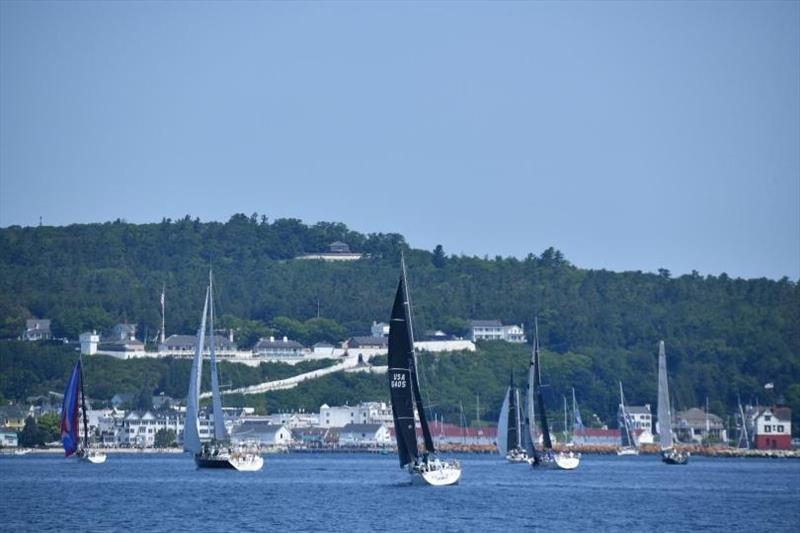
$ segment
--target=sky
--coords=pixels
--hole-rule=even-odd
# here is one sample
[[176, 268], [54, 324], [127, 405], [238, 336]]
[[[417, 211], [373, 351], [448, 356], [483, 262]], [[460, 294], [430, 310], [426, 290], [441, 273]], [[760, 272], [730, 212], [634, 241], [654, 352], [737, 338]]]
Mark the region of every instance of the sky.
[[448, 254], [526, 257], [554, 246], [572, 263], [583, 268], [711, 275], [800, 279], [800, 1], [727, 2], [21, 2], [0, 1], [0, 227], [104, 222], [120, 218], [137, 224], [189, 216], [224, 222], [236, 213], [337, 222], [364, 233], [401, 232], [413, 248], [433, 249], [439, 243]]

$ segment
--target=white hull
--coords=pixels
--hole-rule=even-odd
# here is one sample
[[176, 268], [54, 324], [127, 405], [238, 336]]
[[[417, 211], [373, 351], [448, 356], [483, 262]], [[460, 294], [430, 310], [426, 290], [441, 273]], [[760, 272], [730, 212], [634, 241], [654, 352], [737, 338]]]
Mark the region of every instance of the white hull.
[[537, 469], [554, 469], [571, 470], [575, 469], [579, 466], [581, 457], [579, 453], [569, 452], [560, 452], [554, 453], [550, 452], [540, 456], [539, 463], [534, 463], [533, 458], [529, 461], [532, 466]]
[[446, 486], [457, 484], [460, 479], [463, 470], [458, 462], [441, 462], [439, 463], [430, 463], [428, 468], [412, 468], [410, 471], [412, 478], [412, 484], [419, 485]]
[[622, 448], [616, 451], [618, 456], [638, 456], [639, 454], [639, 450], [635, 448]]
[[263, 458], [259, 455], [252, 454], [248, 454], [243, 456], [235, 456], [230, 459], [230, 462], [237, 471], [248, 472], [254, 472], [262, 469], [264, 462]]
[[567, 470], [571, 470], [575, 469], [579, 466], [580, 460], [580, 454], [576, 454], [572, 452], [557, 453], [555, 459], [556, 466], [560, 469]]
[[88, 462], [94, 464], [101, 464], [105, 462], [107, 458], [107, 456], [105, 452], [90, 450], [88, 451], [79, 452], [78, 459], [83, 462]]

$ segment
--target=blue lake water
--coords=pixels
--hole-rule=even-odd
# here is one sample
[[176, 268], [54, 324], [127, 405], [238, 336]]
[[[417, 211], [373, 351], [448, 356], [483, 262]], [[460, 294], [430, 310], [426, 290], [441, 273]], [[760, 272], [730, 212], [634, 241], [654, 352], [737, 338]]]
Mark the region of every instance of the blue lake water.
[[0, 456], [0, 531], [170, 532], [175, 531], [411, 531], [517, 531], [538, 529], [549, 531], [800, 531], [800, 460], [693, 458], [688, 466], [667, 466], [653, 456], [626, 457], [586, 455], [577, 471], [534, 471], [526, 465], [508, 464], [497, 456], [459, 455], [465, 471], [460, 484], [452, 487], [410, 486], [394, 455], [310, 454], [267, 456], [264, 469], [256, 474], [196, 469], [188, 455], [111, 454], [104, 465], [81, 464], [54, 454], [31, 454], [20, 457]]

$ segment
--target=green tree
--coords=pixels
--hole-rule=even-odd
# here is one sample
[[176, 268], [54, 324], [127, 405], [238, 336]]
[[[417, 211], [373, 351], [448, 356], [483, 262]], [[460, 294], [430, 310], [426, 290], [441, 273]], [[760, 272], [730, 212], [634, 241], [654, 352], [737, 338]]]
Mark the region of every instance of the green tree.
[[[45, 413], [39, 417], [37, 424], [42, 438], [45, 443], [60, 440], [60, 418], [58, 414], [54, 413]], [[81, 422], [81, 429], [82, 427], [82, 420]]]
[[176, 432], [172, 429], [162, 428], [157, 431], [154, 437], [155, 447], [160, 448], [164, 448], [174, 446], [176, 443]]
[[441, 244], [440, 244], [435, 247], [433, 253], [432, 262], [435, 267], [439, 269], [443, 268], [446, 263], [446, 257], [443, 248]]
[[33, 417], [29, 416], [25, 421], [24, 427], [18, 436], [18, 442], [21, 447], [34, 447], [44, 445], [45, 441], [41, 430]]

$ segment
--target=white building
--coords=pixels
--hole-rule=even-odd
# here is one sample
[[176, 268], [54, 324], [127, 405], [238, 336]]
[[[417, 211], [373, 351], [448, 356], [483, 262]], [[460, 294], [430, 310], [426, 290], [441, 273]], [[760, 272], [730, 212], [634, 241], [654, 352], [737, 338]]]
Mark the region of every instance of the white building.
[[361, 446], [368, 447], [389, 445], [392, 441], [391, 435], [385, 424], [366, 424], [354, 423], [345, 426], [339, 430], [339, 446]]
[[81, 353], [85, 355], [93, 355], [97, 353], [98, 347], [100, 341], [100, 337], [95, 330], [91, 332], [87, 332], [80, 334], [79, 339], [80, 341]]
[[371, 335], [374, 337], [387, 337], [389, 333], [390, 324], [383, 322], [379, 322], [373, 321], [371, 328]]
[[[653, 423], [652, 415], [650, 405], [647, 404], [643, 406], [627, 406], [626, 409], [631, 424], [631, 428], [636, 436], [636, 440], [637, 444], [651, 444], [654, 442]], [[622, 426], [622, 419], [621, 412], [618, 408], [618, 420]]]
[[330, 428], [333, 427], [340, 428], [350, 424], [384, 424], [388, 426], [393, 425], [393, 420], [391, 407], [384, 402], [364, 402], [354, 406], [337, 406], [331, 407], [324, 403], [320, 408], [319, 418], [318, 422], [320, 427]]
[[[183, 417], [177, 414], [157, 416], [148, 411], [142, 414], [131, 411], [124, 417], [119, 435], [119, 445], [140, 448], [154, 446], [156, 433], [162, 429], [170, 429], [174, 431], [178, 440], [182, 439], [184, 425]], [[210, 440], [214, 428], [209, 425], [209, 421], [201, 419], [200, 428], [201, 440]]]
[[284, 336], [281, 340], [276, 340], [273, 336], [268, 339], [260, 339], [253, 349], [253, 353], [254, 357], [269, 359], [274, 358], [279, 359], [285, 357], [301, 357], [306, 354], [306, 350], [303, 345]]
[[501, 321], [497, 320], [470, 320], [470, 328], [468, 336], [473, 342], [480, 340], [486, 340], [493, 341], [500, 340], [513, 343], [525, 343], [527, 340], [525, 336], [523, 325], [503, 325]]
[[256, 444], [263, 447], [285, 447], [291, 444], [292, 440], [292, 435], [290, 430], [284, 425], [277, 425], [258, 420], [245, 420], [242, 424], [234, 427], [231, 433], [231, 441], [235, 444], [241, 443]]

